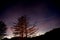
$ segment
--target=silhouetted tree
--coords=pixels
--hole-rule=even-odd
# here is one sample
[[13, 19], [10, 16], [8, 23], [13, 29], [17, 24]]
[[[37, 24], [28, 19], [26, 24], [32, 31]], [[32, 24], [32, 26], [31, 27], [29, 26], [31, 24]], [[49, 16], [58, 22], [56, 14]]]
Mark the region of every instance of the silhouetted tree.
[[14, 32], [15, 35], [18, 35], [23, 38], [24, 37], [28, 38], [26, 37], [32, 35], [37, 31], [37, 30], [35, 26], [37, 26], [35, 24], [31, 27], [30, 28], [28, 20], [26, 16], [22, 16], [18, 19], [18, 23], [14, 26], [15, 31]]
[[0, 38], [2, 38], [5, 34], [6, 30], [6, 26], [3, 21], [0, 21]]

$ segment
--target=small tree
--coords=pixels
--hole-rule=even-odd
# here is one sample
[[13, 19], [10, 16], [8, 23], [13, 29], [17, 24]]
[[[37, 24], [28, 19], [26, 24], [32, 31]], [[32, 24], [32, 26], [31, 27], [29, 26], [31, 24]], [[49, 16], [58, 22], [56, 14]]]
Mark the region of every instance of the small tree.
[[17, 35], [18, 35], [23, 38], [24, 37], [28, 38], [27, 37], [34, 34], [37, 30], [35, 26], [37, 25], [32, 25], [34, 26], [30, 27], [29, 24], [28, 20], [26, 16], [22, 16], [18, 19], [18, 23], [14, 26], [15, 31], [14, 29], [14, 34]]
[[6, 30], [6, 26], [3, 21], [0, 21], [0, 40], [5, 34]]

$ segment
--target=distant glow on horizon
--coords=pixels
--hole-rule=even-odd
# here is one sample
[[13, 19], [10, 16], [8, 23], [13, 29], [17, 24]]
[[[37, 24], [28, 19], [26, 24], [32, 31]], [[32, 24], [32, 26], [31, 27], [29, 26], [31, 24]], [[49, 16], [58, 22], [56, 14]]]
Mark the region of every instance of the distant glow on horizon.
[[[30, 37], [34, 37], [42, 35], [46, 34], [45, 33], [39, 32], [39, 33], [34, 34], [36, 35], [30, 35]], [[3, 37], [5, 38], [12, 39], [10, 38], [15, 37], [12, 33], [11, 35], [5, 36]], [[18, 37], [20, 35], [15, 36]]]
[[4, 38], [6, 38], [10, 39], [15, 36], [11, 35], [8, 35], [10, 36], [4, 36]]

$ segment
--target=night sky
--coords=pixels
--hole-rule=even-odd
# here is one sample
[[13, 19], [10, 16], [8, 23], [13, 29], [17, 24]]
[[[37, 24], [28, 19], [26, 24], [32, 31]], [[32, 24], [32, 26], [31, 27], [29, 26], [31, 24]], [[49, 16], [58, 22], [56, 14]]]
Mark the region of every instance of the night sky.
[[[0, 20], [3, 20], [7, 26], [9, 28], [7, 29], [8, 30], [7, 33], [9, 35], [9, 34], [12, 35], [12, 31], [11, 30], [10, 27], [13, 27], [14, 23], [16, 23], [17, 22], [17, 18], [23, 15], [27, 15], [30, 18], [30, 23], [34, 24], [33, 23], [36, 23], [37, 24], [37, 26], [35, 26], [39, 28], [39, 33], [37, 34], [38, 35], [38, 34], [43, 34], [46, 33], [48, 31], [52, 30], [52, 29], [60, 27], [60, 3], [59, 0], [54, 1], [50, 0], [49, 2], [48, 0], [40, 0], [39, 2], [38, 0], [29, 0], [29, 1], [25, 0], [24, 1], [17, 1], [17, 0], [14, 0], [14, 1], [13, 0], [12, 1], [10, 0], [10, 1], [6, 1], [6, 0], [3, 1], [0, 1]], [[6, 2], [5, 1], [6, 1]], [[10, 32], [9, 31], [10, 31]]]

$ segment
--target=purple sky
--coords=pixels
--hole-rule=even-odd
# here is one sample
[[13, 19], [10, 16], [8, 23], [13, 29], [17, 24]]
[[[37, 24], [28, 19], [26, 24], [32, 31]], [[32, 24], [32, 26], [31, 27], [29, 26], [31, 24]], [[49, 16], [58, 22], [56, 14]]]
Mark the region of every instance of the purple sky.
[[[60, 27], [60, 21], [59, 20], [60, 20], [60, 14], [59, 14], [59, 9], [57, 8], [58, 6], [56, 8], [54, 4], [48, 1], [46, 2], [46, 1], [45, 2], [44, 1], [43, 2], [38, 2], [38, 1], [37, 2], [32, 2], [32, 3], [31, 2], [29, 3], [29, 1], [26, 1], [26, 2], [21, 2], [22, 3], [18, 2], [15, 4], [12, 3], [12, 4], [8, 4], [8, 5], [7, 4], [4, 7], [7, 7], [6, 8], [2, 10], [2, 12], [0, 12], [0, 14], [1, 15], [0, 18], [1, 20], [3, 20], [6, 24], [9, 29], [8, 29], [8, 32], [7, 32], [8, 34], [10, 33], [9, 31], [10, 31], [10, 27], [13, 27], [14, 23], [16, 23], [17, 22], [18, 17], [22, 16], [22, 15], [27, 15], [28, 17], [30, 17], [30, 23], [32, 23], [32, 24], [34, 23], [37, 22], [37, 26], [35, 26], [39, 28], [39, 32], [41, 34], [51, 30], [55, 28], [57, 28]], [[49, 2], [49, 3], [48, 2]], [[13, 5], [12, 4], [13, 4]]]

